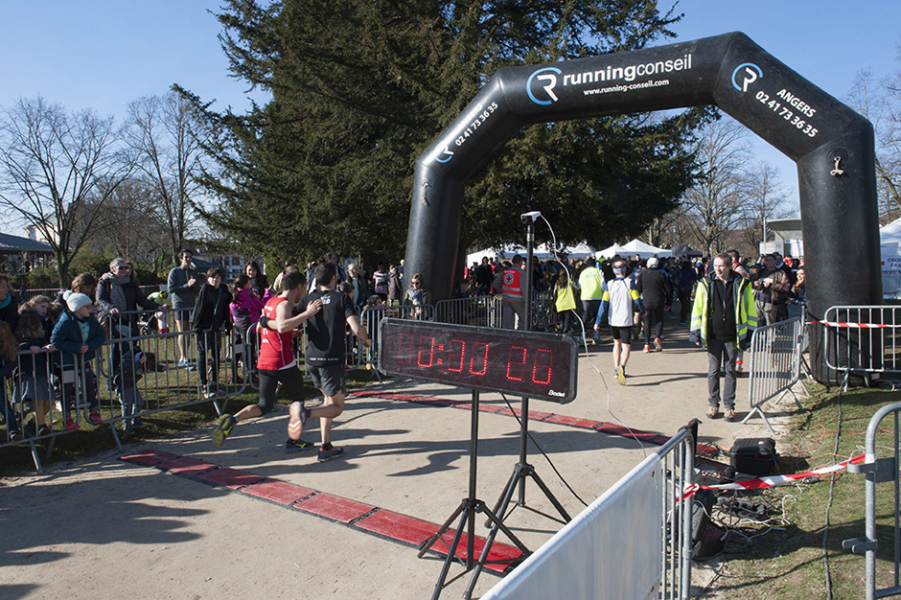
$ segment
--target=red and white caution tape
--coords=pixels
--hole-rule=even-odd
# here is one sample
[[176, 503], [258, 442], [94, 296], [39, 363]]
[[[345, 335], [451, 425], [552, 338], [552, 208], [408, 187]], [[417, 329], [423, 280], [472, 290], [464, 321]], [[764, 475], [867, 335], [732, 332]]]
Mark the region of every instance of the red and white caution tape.
[[793, 481], [830, 474], [846, 469], [849, 464], [857, 464], [865, 461], [865, 455], [860, 455], [830, 466], [822, 467], [814, 470], [802, 473], [763, 477], [734, 483], [709, 486], [701, 486], [697, 484], [687, 485], [682, 499], [687, 499], [701, 489], [722, 490], [752, 490], [769, 488], [781, 484]]
[[901, 328], [901, 324], [888, 324], [855, 323], [841, 322], [819, 321], [810, 321], [805, 324], [810, 325], [818, 324], [830, 327], [866, 329], [886, 329]]

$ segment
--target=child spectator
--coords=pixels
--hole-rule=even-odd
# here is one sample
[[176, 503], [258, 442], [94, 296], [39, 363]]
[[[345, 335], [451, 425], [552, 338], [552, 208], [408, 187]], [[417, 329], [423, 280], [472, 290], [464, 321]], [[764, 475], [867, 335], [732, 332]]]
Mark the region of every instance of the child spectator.
[[36, 315], [41, 319], [45, 335], [45, 341], [41, 346], [48, 344], [51, 333], [55, 325], [56, 320], [52, 310], [52, 302], [49, 297], [42, 295], [36, 295], [18, 307], [20, 316], [28, 313]]
[[17, 363], [17, 343], [12, 331], [6, 321], [0, 319], [0, 403], [0, 407], [3, 411], [7, 430], [7, 441], [18, 441], [23, 438], [19, 418], [14, 409], [9, 403], [7, 396], [7, 381], [12, 375]]
[[191, 324], [197, 335], [197, 350], [200, 380], [204, 394], [209, 395], [218, 387], [219, 352], [222, 330], [230, 331], [232, 324], [230, 311], [231, 295], [226, 286], [221, 285], [225, 274], [220, 268], [212, 267], [207, 271], [207, 282], [201, 286], [193, 312]]
[[14, 397], [23, 405], [26, 400], [32, 401], [36, 420], [29, 426], [25, 425], [25, 432], [30, 438], [49, 434], [52, 428], [46, 423], [46, 416], [50, 409], [52, 394], [49, 382], [50, 372], [49, 355], [48, 351], [50, 332], [45, 331], [45, 324], [39, 315], [31, 312], [23, 312], [19, 318], [16, 334], [19, 344], [19, 371], [14, 391]]
[[[96, 352], [105, 342], [105, 333], [100, 324], [92, 314], [92, 300], [82, 293], [71, 293], [66, 296], [67, 310], [62, 314], [51, 335], [51, 344], [60, 351], [59, 358], [63, 371], [74, 371], [77, 380], [80, 376], [78, 371], [81, 367], [83, 376], [81, 390], [89, 406], [89, 421], [93, 424], [98, 425], [104, 423], [100, 416], [96, 389], [94, 384], [96, 377], [91, 367]], [[70, 431], [79, 429], [79, 425], [71, 416], [71, 409], [75, 405], [78, 394], [75, 383], [63, 382], [63, 400], [65, 419], [65, 428]]]
[[136, 428], [140, 428], [144, 426], [139, 416], [133, 416], [143, 411], [144, 401], [137, 384], [144, 374], [148, 357], [133, 341], [112, 342], [119, 343], [121, 359], [117, 371], [112, 374], [112, 384], [120, 402], [124, 431], [126, 435], [132, 434]]
[[[247, 333], [251, 326], [258, 322], [266, 302], [259, 298], [253, 287], [253, 281], [249, 275], [245, 273], [238, 276], [234, 285], [232, 300], [230, 307], [231, 316], [235, 326], [236, 333], [234, 341], [235, 347], [242, 347], [243, 351], [234, 350], [233, 355], [234, 382], [238, 383], [238, 370], [239, 354], [241, 357], [241, 361], [246, 368], [255, 363], [252, 359], [244, 360], [244, 354], [253, 354], [251, 343]], [[268, 298], [264, 290], [263, 295]]]

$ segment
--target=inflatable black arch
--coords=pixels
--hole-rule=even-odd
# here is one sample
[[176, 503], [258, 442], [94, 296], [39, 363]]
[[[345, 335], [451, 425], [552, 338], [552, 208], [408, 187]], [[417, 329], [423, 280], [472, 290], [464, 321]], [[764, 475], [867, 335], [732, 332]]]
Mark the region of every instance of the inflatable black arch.
[[[525, 125], [608, 115], [714, 104], [797, 162], [807, 278], [809, 316], [819, 320], [830, 306], [882, 304], [882, 293], [873, 129], [868, 120], [792, 71], [740, 32], [636, 51], [540, 65], [501, 68], [449, 128], [417, 159], [405, 263], [406, 273], [422, 272], [434, 301], [451, 297], [466, 181]], [[815, 377], [823, 382], [831, 380], [824, 361], [822, 328], [811, 328], [811, 361]]]

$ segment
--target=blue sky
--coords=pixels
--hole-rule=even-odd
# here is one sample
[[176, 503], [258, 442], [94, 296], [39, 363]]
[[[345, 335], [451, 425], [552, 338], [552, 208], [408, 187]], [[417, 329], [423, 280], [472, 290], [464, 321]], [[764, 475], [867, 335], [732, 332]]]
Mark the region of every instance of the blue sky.
[[[0, 28], [0, 108], [10, 108], [20, 97], [33, 98], [39, 95], [72, 111], [87, 109], [122, 120], [129, 102], [143, 96], [164, 94], [172, 83], [178, 83], [207, 100], [216, 100], [214, 108], [246, 108], [245, 85], [228, 77], [227, 64], [218, 42], [219, 24], [208, 10], [218, 11], [218, 0], [4, 0]], [[901, 68], [897, 56], [901, 18], [901, 3], [896, 0], [853, 2], [846, 0], [758, 0], [752, 3], [729, 0], [680, 0], [677, 10], [686, 16], [673, 30], [685, 40], [741, 30], [767, 51], [834, 97], [846, 100], [858, 70], [871, 69], [878, 78]], [[785, 188], [797, 204], [795, 164], [762, 141], [754, 144], [755, 156], [778, 167]], [[674, 2], [665, 0], [659, 4], [664, 11]]]

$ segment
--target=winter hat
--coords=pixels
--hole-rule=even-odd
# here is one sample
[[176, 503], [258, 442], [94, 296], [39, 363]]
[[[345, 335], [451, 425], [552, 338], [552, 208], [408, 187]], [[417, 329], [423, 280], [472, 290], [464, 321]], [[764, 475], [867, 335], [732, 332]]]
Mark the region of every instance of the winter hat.
[[89, 306], [93, 304], [89, 296], [81, 293], [72, 293], [65, 296], [67, 305], [70, 311], [74, 313], [84, 306]]
[[650, 268], [657, 268], [658, 266], [658, 260], [656, 257], [652, 257], [647, 260], [647, 267]]

